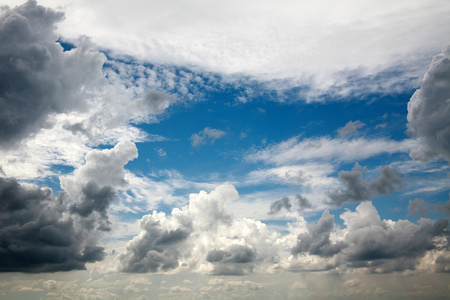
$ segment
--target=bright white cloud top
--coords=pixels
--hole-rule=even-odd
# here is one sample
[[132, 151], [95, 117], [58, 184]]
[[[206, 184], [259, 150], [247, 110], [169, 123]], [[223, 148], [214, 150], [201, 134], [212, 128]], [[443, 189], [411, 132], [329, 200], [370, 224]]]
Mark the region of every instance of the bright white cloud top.
[[339, 1], [127, 1], [6, 1], [0, 10], [0, 290], [1, 299], [87, 299], [317, 299], [444, 299], [448, 298], [449, 249], [450, 69], [450, 4], [446, 1]]

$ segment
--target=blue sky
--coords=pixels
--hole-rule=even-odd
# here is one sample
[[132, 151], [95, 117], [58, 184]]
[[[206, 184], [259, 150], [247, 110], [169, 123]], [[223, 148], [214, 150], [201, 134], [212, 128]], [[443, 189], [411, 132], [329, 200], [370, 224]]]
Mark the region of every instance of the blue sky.
[[6, 1], [0, 15], [0, 151], [0, 253], [0, 297], [7, 299], [292, 299], [446, 299], [449, 293], [448, 274], [450, 270], [449, 235], [450, 86], [449, 5], [446, 1], [359, 2], [235, 1], [131, 1], [126, 7], [119, 1]]

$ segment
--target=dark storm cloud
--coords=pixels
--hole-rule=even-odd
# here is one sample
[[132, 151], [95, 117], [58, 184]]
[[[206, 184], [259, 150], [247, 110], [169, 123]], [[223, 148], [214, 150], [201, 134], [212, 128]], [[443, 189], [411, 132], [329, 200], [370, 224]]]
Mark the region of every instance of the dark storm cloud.
[[290, 211], [292, 204], [291, 206], [290, 199], [286, 196], [282, 198], [273, 202], [270, 206], [270, 210], [268, 214], [270, 215], [274, 215], [280, 212], [282, 208], [284, 208], [288, 211]]
[[139, 273], [165, 271], [179, 267], [178, 259], [180, 255], [183, 243], [189, 237], [191, 230], [189, 225], [184, 228], [180, 228], [169, 230], [165, 228], [158, 219], [158, 215], [154, 212], [157, 215], [148, 215], [143, 217], [140, 224], [143, 233], [136, 237], [128, 244], [126, 253], [119, 256], [121, 264], [121, 271], [132, 273]]
[[225, 250], [212, 250], [208, 252], [206, 260], [209, 262], [214, 264], [213, 275], [242, 275], [247, 274], [252, 272], [253, 268], [252, 262], [256, 261], [256, 252], [248, 246], [236, 245], [232, 245]]
[[408, 104], [408, 127], [409, 131], [414, 137], [418, 138], [420, 144], [419, 148], [411, 151], [410, 155], [414, 160], [427, 161], [441, 157], [450, 161], [450, 57], [450, 44], [442, 49], [442, 53], [434, 57], [428, 70], [423, 79], [421, 88], [417, 90], [411, 98]]
[[[39, 188], [35, 186], [23, 186], [14, 179], [6, 180], [0, 178], [0, 272], [25, 272], [30, 273], [64, 271], [85, 269], [85, 263], [102, 260], [104, 256], [103, 248], [95, 245], [98, 240], [99, 227], [103, 226], [103, 220], [98, 220], [92, 216], [85, 218], [77, 214], [70, 214], [70, 207], [75, 207], [72, 200], [63, 193], [55, 197], [49, 188]], [[107, 208], [102, 206], [94, 208], [100, 211]]]
[[322, 215], [317, 224], [313, 225], [308, 228], [308, 233], [298, 235], [298, 243], [291, 249], [291, 253], [295, 255], [307, 253], [324, 257], [329, 257], [339, 253], [342, 249], [346, 247], [346, 243], [342, 242], [338, 242], [334, 243], [330, 241], [330, 235], [333, 230], [334, 226], [334, 216], [330, 214], [327, 209]]
[[394, 192], [404, 186], [402, 178], [399, 175], [395, 168], [391, 168], [386, 165], [382, 170], [380, 176], [372, 180], [368, 183], [363, 179], [361, 170], [356, 167], [360, 165], [355, 165], [355, 168], [351, 171], [342, 171], [338, 173], [338, 179], [344, 187], [328, 193], [330, 200], [328, 203], [334, 206], [339, 206], [346, 202], [356, 202], [365, 201], [375, 196], [382, 195], [386, 195]]
[[50, 114], [57, 112], [62, 112], [82, 107], [82, 85], [86, 90], [92, 85], [98, 84], [101, 77], [101, 67], [105, 56], [78, 49], [68, 52], [63, 52], [63, 48], [56, 42], [58, 35], [54, 32], [55, 24], [63, 19], [64, 14], [38, 5], [35, 0], [26, 3], [12, 9], [3, 7], [0, 16], [0, 81], [0, 146], [7, 147], [37, 131], [43, 126]]
[[78, 214], [83, 217], [86, 217], [90, 215], [95, 212], [97, 212], [106, 218], [107, 209], [110, 203], [115, 199], [116, 195], [114, 188], [108, 185], [108, 186], [99, 187], [95, 182], [91, 181], [82, 189], [82, 197], [81, 201], [71, 206], [71, 211]]

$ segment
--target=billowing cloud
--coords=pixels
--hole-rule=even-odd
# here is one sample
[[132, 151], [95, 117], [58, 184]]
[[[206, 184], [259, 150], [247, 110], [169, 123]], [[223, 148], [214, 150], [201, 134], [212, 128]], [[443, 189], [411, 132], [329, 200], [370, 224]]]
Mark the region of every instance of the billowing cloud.
[[173, 210], [171, 216], [167, 216], [163, 213], [154, 212], [143, 217], [140, 222], [141, 232], [128, 243], [126, 251], [118, 256], [120, 270], [127, 272], [179, 272], [183, 270], [195, 270], [202, 273], [220, 275], [242, 275], [251, 273], [256, 268], [268, 268], [277, 258], [276, 233], [270, 232], [264, 224], [258, 221], [234, 216], [226, 210], [227, 204], [238, 198], [237, 190], [230, 184], [224, 184], [219, 186], [209, 194], [203, 191], [197, 194], [191, 194], [188, 206]]
[[428, 71], [425, 75], [420, 89], [415, 92], [408, 103], [408, 130], [419, 140], [420, 146], [411, 151], [410, 155], [414, 160], [427, 161], [441, 157], [450, 161], [450, 44], [442, 49], [442, 53], [434, 57]]
[[40, 130], [50, 114], [83, 109], [91, 89], [100, 87], [106, 82], [101, 70], [102, 66], [106, 59], [104, 55], [97, 52], [91, 52], [80, 42], [80, 47], [69, 52], [63, 52], [63, 48], [56, 42], [58, 35], [54, 32], [55, 24], [63, 19], [63, 13], [39, 6], [35, 1], [31, 1], [12, 9], [4, 8], [0, 15], [0, 37], [2, 41], [0, 48], [0, 100], [0, 146], [7, 147]]
[[448, 236], [448, 220], [444, 218], [434, 221], [422, 218], [420, 224], [414, 224], [407, 220], [399, 220], [395, 222], [391, 220], [381, 220], [377, 210], [370, 201], [359, 203], [355, 211], [348, 210], [339, 216], [344, 222], [344, 228], [335, 228], [334, 217], [326, 210], [316, 224], [308, 225], [308, 231], [297, 236], [297, 243], [291, 249], [294, 259], [288, 260], [287, 269], [294, 271], [311, 271], [328, 270], [339, 267], [344, 270], [361, 268], [370, 273], [390, 273], [416, 269], [427, 254], [439, 250], [436, 261], [429, 261], [426, 266], [430, 271], [445, 272], [448, 253], [446, 237]]
[[[121, 141], [114, 148], [102, 150], [93, 150], [86, 154], [85, 161], [86, 161], [85, 165], [74, 171], [72, 175], [64, 176], [60, 178], [61, 186], [66, 192], [75, 197], [79, 195], [89, 182], [94, 183], [99, 186], [112, 186], [116, 188], [123, 187], [126, 185], [124, 166], [131, 160], [135, 159], [138, 155], [136, 145], [129, 141]], [[91, 183], [91, 189], [93, 186]]]
[[338, 130], [337, 131], [340, 137], [346, 136], [354, 134], [360, 129], [365, 126], [365, 124], [358, 120], [356, 121], [349, 121], [344, 127], [338, 128]]
[[409, 270], [414, 270], [418, 263], [420, 258], [424, 256], [426, 252], [437, 248], [434, 238], [445, 233], [446, 228], [448, 225], [448, 220], [444, 219], [440, 219], [433, 223], [431, 220], [424, 220], [421, 225], [416, 225], [406, 220], [400, 220], [396, 222], [388, 222], [380, 219], [380, 216], [371, 202], [363, 202], [357, 207], [355, 212], [347, 211], [341, 215], [347, 228], [348, 232], [344, 238], [348, 245], [344, 252], [345, 259], [352, 268], [367, 268], [372, 272], [389, 272]]
[[103, 234], [111, 229], [108, 213], [111, 202], [116, 199], [116, 188], [125, 186], [123, 167], [125, 163], [137, 156], [136, 146], [130, 142], [121, 142], [113, 149], [100, 151], [94, 150], [86, 155], [86, 164], [75, 171], [72, 176], [61, 178], [66, 180], [64, 187], [71, 190], [72, 197], [66, 192], [61, 192], [57, 195], [53, 195], [52, 189], [26, 184], [21, 184], [15, 179], [4, 180], [0, 178], [0, 227], [1, 237], [0, 250], [2, 254], [0, 271], [39, 272], [49, 272], [85, 269], [86, 262], [93, 262], [102, 260], [105, 256], [104, 248], [97, 245]]
[[225, 132], [220, 130], [207, 127], [201, 131], [192, 135], [190, 138], [191, 144], [194, 147], [198, 147], [205, 144], [210, 143], [214, 143], [214, 141], [221, 138], [226, 134]]
[[100, 231], [104, 228], [103, 220], [98, 220], [92, 216], [72, 214], [70, 208], [74, 202], [63, 193], [55, 197], [50, 189], [33, 186], [24, 186], [13, 179], [5, 180], [0, 178], [0, 227], [1, 235], [0, 240], [1, 263], [0, 272], [29, 272], [33, 273], [78, 270], [85, 269], [86, 262], [95, 262], [103, 259], [105, 255], [102, 247], [97, 246]]
[[362, 176], [362, 172], [358, 163], [355, 163], [355, 168], [351, 171], [340, 171], [338, 174], [338, 179], [344, 187], [328, 193], [328, 197], [330, 198], [330, 204], [338, 206], [345, 202], [355, 202], [368, 200], [372, 197], [379, 195], [386, 195], [394, 192], [404, 186], [404, 183], [402, 179], [399, 175], [396, 169], [386, 166], [383, 168], [379, 177], [373, 179], [369, 182], [365, 181]]
[[242, 275], [251, 273], [253, 271], [253, 267], [251, 263], [255, 261], [256, 258], [256, 254], [254, 250], [247, 246], [236, 245], [232, 245], [225, 250], [216, 250], [216, 249], [209, 251], [207, 255], [206, 260], [214, 265], [214, 268], [211, 275]]
[[333, 230], [334, 226], [334, 216], [330, 214], [328, 210], [325, 210], [322, 215], [317, 224], [313, 225], [308, 228], [308, 233], [298, 235], [298, 243], [291, 249], [291, 254], [297, 255], [302, 253], [306, 253], [325, 257], [329, 257], [334, 255], [338, 253], [347, 246], [345, 242], [341, 241], [335, 242], [331, 242], [330, 238], [330, 234]]

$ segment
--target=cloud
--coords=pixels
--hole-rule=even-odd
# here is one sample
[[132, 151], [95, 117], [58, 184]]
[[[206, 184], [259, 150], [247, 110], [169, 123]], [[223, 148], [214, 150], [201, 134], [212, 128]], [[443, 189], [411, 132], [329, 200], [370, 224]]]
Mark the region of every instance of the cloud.
[[236, 245], [232, 245], [225, 250], [212, 250], [208, 252], [206, 259], [210, 263], [214, 264], [214, 268], [211, 275], [242, 275], [251, 273], [253, 271], [253, 267], [250, 263], [254, 262], [256, 258], [256, 254], [253, 249], [247, 246]]
[[304, 211], [302, 210], [308, 209], [313, 207], [310, 201], [305, 197], [300, 194], [297, 194], [296, 197], [297, 200], [299, 205], [299, 211]]
[[[274, 215], [278, 214], [284, 207], [289, 213], [291, 211], [291, 207], [292, 207], [291, 201], [289, 197], [286, 196], [282, 198], [271, 203], [270, 207], [270, 211], [267, 213], [270, 215]], [[312, 208], [312, 205], [308, 199], [300, 194], [296, 194], [295, 197], [296, 201], [298, 204], [298, 211], [303, 211], [306, 209]]]
[[102, 221], [95, 218], [71, 214], [70, 209], [74, 202], [63, 193], [55, 197], [49, 188], [41, 188], [29, 185], [24, 186], [14, 179], [6, 180], [0, 178], [0, 228], [1, 234], [0, 241], [1, 263], [0, 272], [20, 272], [33, 273], [78, 270], [83, 270], [87, 262], [101, 261], [105, 257], [104, 249], [96, 245], [99, 238], [101, 229], [104, 225]]
[[123, 141], [110, 150], [93, 150], [86, 155], [86, 161], [85, 165], [74, 171], [72, 176], [67, 176], [62, 179], [65, 183], [64, 187], [71, 191], [70, 194], [64, 191], [55, 196], [50, 188], [42, 188], [29, 184], [21, 184], [15, 179], [4, 180], [0, 178], [0, 227], [1, 235], [0, 250], [2, 254], [0, 272], [28, 272], [33, 273], [78, 270], [83, 270], [87, 262], [101, 261], [105, 256], [104, 248], [97, 245], [103, 234], [111, 229], [108, 213], [112, 201], [116, 199], [116, 188], [123, 187], [125, 183], [123, 168], [127, 161], [137, 156], [137, 151], [134, 143]]
[[78, 196], [87, 185], [91, 181], [91, 190], [94, 186], [92, 182], [101, 187], [104, 186], [111, 186], [115, 188], [124, 187], [127, 183], [124, 177], [125, 177], [124, 166], [131, 160], [135, 159], [138, 155], [136, 145], [129, 141], [121, 141], [114, 148], [102, 150], [93, 150], [86, 154], [85, 161], [86, 161], [85, 165], [77, 169], [70, 175], [60, 177], [61, 187], [67, 192], [74, 197]]
[[365, 124], [358, 120], [356, 121], [349, 121], [344, 127], [338, 128], [338, 130], [337, 131], [340, 137], [346, 136], [354, 134], [361, 128], [365, 126]]
[[208, 143], [214, 143], [214, 141], [223, 137], [226, 133], [223, 131], [206, 127], [201, 131], [192, 135], [190, 138], [191, 144], [194, 147], [199, 147]]
[[172, 210], [171, 216], [167, 216], [163, 213], [154, 212], [143, 217], [140, 222], [141, 232], [128, 243], [125, 252], [118, 256], [119, 270], [127, 272], [180, 272], [184, 270], [196, 271], [204, 274], [225, 275], [242, 275], [251, 273], [256, 268], [268, 268], [277, 257], [278, 248], [275, 244], [276, 234], [269, 231], [263, 223], [250, 219], [233, 216], [226, 208], [229, 203], [238, 198], [238, 194], [233, 185], [227, 183], [219, 186], [208, 194], [204, 191], [190, 195], [189, 204], [181, 209], [176, 208]]
[[429, 214], [429, 210], [427, 204], [427, 202], [419, 198], [417, 198], [413, 200], [409, 200], [408, 210], [408, 214], [411, 215], [415, 215], [423, 217], [427, 216]]
[[363, 179], [359, 164], [355, 162], [355, 166], [352, 171], [340, 171], [338, 174], [338, 179], [345, 188], [341, 188], [327, 193], [330, 200], [329, 204], [339, 206], [345, 202], [354, 202], [365, 201], [375, 196], [382, 195], [386, 195], [394, 192], [404, 186], [404, 183], [402, 179], [399, 175], [396, 169], [386, 166], [382, 170], [380, 176], [371, 180], [369, 183]]
[[324, 160], [338, 162], [349, 162], [364, 159], [386, 153], [390, 154], [395, 153], [409, 152], [416, 143], [410, 140], [397, 141], [382, 139], [374, 139], [356, 138], [350, 139], [340, 138], [332, 139], [328, 137], [300, 139], [299, 137], [294, 137], [277, 144], [272, 145], [264, 149], [251, 152], [245, 156], [246, 160], [256, 162], [261, 161], [267, 164], [283, 165], [310, 160]]
[[[362, 3], [351, 1], [344, 1], [338, 5], [322, 1], [311, 3], [288, 1], [276, 6], [270, 1], [260, 1], [258, 8], [251, 2], [228, 1], [220, 4], [206, 1], [187, 1], [177, 11], [169, 4], [156, 1], [134, 2], [124, 8], [121, 1], [97, 1], [95, 5], [86, 0], [76, 1], [65, 0], [51, 5], [67, 7], [66, 20], [59, 27], [62, 36], [75, 40], [81, 33], [88, 32], [97, 44], [122, 55], [130, 55], [140, 60], [170, 64], [218, 73], [227, 77], [239, 74], [266, 81], [273, 87], [310, 86], [306, 91], [312, 96], [331, 89], [330, 93], [348, 95], [355, 89], [362, 93], [398, 90], [404, 91], [415, 87], [426, 63], [422, 58], [441, 46], [441, 41], [449, 36], [449, 29], [444, 26], [450, 8], [444, 0], [432, 4], [419, 1], [412, 3], [404, 1], [390, 7], [388, 1], [370, 1]], [[119, 19], [112, 17], [121, 15]], [[368, 40], [367, 36], [375, 37]]]
[[409, 270], [414, 270], [418, 263], [418, 259], [424, 256], [426, 252], [437, 248], [433, 238], [445, 233], [449, 221], [445, 219], [439, 219], [433, 223], [431, 220], [424, 220], [421, 225], [416, 225], [406, 220], [400, 220], [396, 222], [392, 222], [382, 221], [375, 208], [371, 202], [363, 202], [357, 207], [355, 212], [347, 211], [340, 216], [347, 228], [347, 233], [344, 239], [348, 245], [344, 252], [345, 259], [351, 268], [366, 268], [371, 272], [375, 272], [379, 273]]
[[342, 271], [356, 269], [362, 269], [369, 273], [385, 273], [400, 272], [408, 270], [414, 270], [422, 263], [425, 256], [432, 253], [435, 258], [441, 257], [437, 261], [431, 260], [420, 266], [421, 269], [426, 268], [431, 271], [442, 272], [446, 267], [448, 242], [446, 238], [448, 234], [448, 220], [444, 218], [433, 221], [426, 219], [421, 219], [419, 224], [414, 224], [407, 220], [381, 220], [377, 210], [369, 200], [359, 204], [354, 211], [348, 209], [339, 216], [344, 222], [344, 228], [335, 228], [334, 216], [327, 211], [323, 213], [317, 224], [309, 225], [307, 231], [298, 234], [296, 243], [291, 249], [292, 257], [286, 260], [285, 268], [293, 272], [304, 271], [322, 271], [334, 269], [338, 269]]
[[69, 52], [63, 52], [63, 48], [56, 41], [58, 37], [54, 30], [56, 23], [62, 21], [64, 14], [38, 5], [35, 1], [30, 1], [12, 9], [4, 8], [0, 16], [0, 36], [3, 42], [0, 47], [0, 84], [2, 88], [0, 92], [0, 146], [10, 148], [18, 142], [34, 133], [38, 132], [44, 125], [50, 114], [82, 110], [90, 90], [97, 88], [105, 83], [105, 79], [101, 71], [101, 67], [106, 59], [102, 53], [88, 51], [81, 43], [80, 47]]
[[341, 241], [332, 243], [330, 239], [330, 234], [334, 227], [334, 216], [330, 214], [328, 210], [325, 210], [322, 215], [317, 224], [308, 227], [308, 233], [298, 235], [298, 243], [290, 250], [293, 255], [304, 253], [326, 257], [332, 256], [338, 253], [348, 245]]
[[286, 196], [282, 198], [271, 203], [270, 208], [269, 215], [274, 215], [280, 212], [282, 208], [284, 208], [288, 211], [290, 211], [292, 204], [291, 206], [290, 199]]
[[188, 237], [192, 228], [192, 224], [183, 220], [175, 215], [171, 222], [166, 219], [164, 213], [153, 212], [151, 215], [144, 216], [140, 221], [141, 233], [131, 241], [127, 245], [126, 253], [120, 255], [119, 259], [122, 265], [121, 270], [125, 272], [141, 273], [148, 272], [166, 271], [179, 267], [178, 260], [181, 254], [183, 247], [183, 243]]
[[428, 71], [425, 75], [420, 89], [416, 90], [408, 104], [408, 129], [411, 134], [419, 140], [419, 147], [414, 149], [410, 152], [410, 156], [415, 160], [426, 161], [442, 157], [450, 162], [450, 62], [450, 44], [442, 49], [442, 53], [434, 57]]

